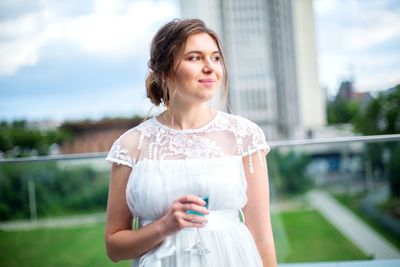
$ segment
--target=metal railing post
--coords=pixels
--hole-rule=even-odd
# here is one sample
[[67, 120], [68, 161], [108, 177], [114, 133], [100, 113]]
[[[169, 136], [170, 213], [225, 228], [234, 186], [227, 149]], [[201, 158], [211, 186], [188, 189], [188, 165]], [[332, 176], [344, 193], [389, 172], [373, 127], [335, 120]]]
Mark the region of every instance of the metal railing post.
[[37, 219], [37, 212], [36, 197], [35, 182], [31, 176], [29, 176], [28, 183], [28, 190], [29, 204], [31, 221], [36, 221]]

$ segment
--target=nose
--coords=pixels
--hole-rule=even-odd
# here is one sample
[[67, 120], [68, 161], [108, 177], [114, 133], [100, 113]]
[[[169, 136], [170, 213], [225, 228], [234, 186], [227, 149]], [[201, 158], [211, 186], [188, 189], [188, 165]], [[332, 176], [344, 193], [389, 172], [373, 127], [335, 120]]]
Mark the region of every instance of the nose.
[[208, 74], [213, 72], [213, 68], [211, 59], [206, 59], [204, 62], [204, 64], [202, 69], [203, 73]]
[[213, 72], [213, 68], [212, 67], [210, 63], [209, 65], [209, 62], [205, 64], [204, 65], [202, 69], [203, 73], [204, 73], [208, 74]]

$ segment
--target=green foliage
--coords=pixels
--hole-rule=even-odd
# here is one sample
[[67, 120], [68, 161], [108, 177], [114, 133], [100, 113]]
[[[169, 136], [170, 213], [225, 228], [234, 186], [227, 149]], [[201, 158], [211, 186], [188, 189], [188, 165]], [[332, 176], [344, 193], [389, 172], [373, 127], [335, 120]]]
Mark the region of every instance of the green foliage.
[[[368, 104], [364, 112], [358, 114], [354, 122], [354, 127], [357, 132], [366, 135], [379, 135], [400, 133], [400, 85], [398, 85], [389, 93], [381, 93]], [[368, 146], [370, 153], [367, 154], [371, 158], [373, 166], [387, 166], [387, 175], [390, 185], [390, 190], [393, 197], [400, 197], [400, 146], [399, 142], [388, 142], [383, 145], [374, 144]], [[388, 156], [386, 162], [383, 156], [386, 152]]]
[[356, 131], [360, 133], [365, 135], [386, 134], [391, 134], [400, 133], [400, 85], [397, 85], [392, 92], [388, 93], [381, 93], [374, 99], [369, 102], [364, 112], [358, 113], [354, 122], [354, 127]]
[[292, 194], [300, 194], [304, 192], [309, 189], [311, 184], [310, 179], [306, 174], [306, 169], [310, 161], [309, 157], [303, 154], [291, 151], [287, 153], [282, 153], [277, 150], [271, 152], [270, 156], [268, 157], [268, 161], [269, 167], [271, 171], [271, 175], [275, 188], [285, 193]]
[[359, 108], [359, 102], [353, 100], [349, 100], [339, 99], [328, 103], [327, 108], [327, 116], [328, 124], [349, 123], [351, 123], [356, 116], [357, 116]]
[[390, 151], [389, 156], [390, 154], [389, 159], [387, 164], [388, 166], [388, 176], [391, 196], [400, 199], [400, 146], [400, 142], [392, 142], [392, 145], [390, 146], [388, 151]]
[[65, 140], [70, 139], [70, 134], [66, 130], [62, 129], [49, 130], [43, 131], [35, 129], [29, 128], [26, 121], [16, 121], [9, 123], [4, 121], [0, 123], [0, 152], [4, 153], [4, 157], [22, 157], [36, 155], [48, 155], [51, 144], [61, 144]]
[[42, 162], [38, 164], [32, 163], [6, 164], [2, 164], [0, 170], [0, 220], [5, 220], [29, 218], [30, 216], [28, 192], [28, 186], [29, 180], [34, 183], [36, 196], [37, 213], [39, 217], [53, 216], [67, 212], [78, 212], [98, 210], [105, 210], [107, 200], [108, 182], [108, 173], [96, 171], [88, 166], [79, 166], [64, 168], [59, 168], [57, 162], [50, 162], [44, 163]]

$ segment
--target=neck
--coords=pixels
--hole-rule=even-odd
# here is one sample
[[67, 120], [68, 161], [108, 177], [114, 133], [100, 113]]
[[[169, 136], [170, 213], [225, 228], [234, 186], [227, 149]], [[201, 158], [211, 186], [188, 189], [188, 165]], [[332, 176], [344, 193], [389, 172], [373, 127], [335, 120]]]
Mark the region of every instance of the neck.
[[161, 114], [158, 117], [161, 122], [167, 125], [172, 128], [180, 130], [200, 128], [210, 122], [215, 116], [217, 111], [209, 107], [207, 103], [196, 106], [184, 106], [180, 105], [169, 108]]

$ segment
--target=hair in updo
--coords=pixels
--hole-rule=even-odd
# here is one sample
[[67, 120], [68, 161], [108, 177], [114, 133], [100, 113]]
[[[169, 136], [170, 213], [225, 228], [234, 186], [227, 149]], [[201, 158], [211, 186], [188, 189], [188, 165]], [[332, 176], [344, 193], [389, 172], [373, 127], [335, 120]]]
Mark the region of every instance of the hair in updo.
[[223, 95], [225, 100], [227, 97], [227, 72], [220, 40], [215, 32], [207, 27], [203, 21], [198, 19], [175, 19], [160, 28], [152, 40], [150, 54], [150, 58], [148, 62], [149, 71], [146, 80], [146, 86], [147, 96], [155, 106], [159, 106], [161, 104], [168, 105], [170, 97], [166, 78], [174, 79], [176, 71], [174, 68], [176, 62], [179, 61], [187, 40], [191, 35], [199, 33], [207, 33], [215, 41], [219, 51], [224, 74], [223, 79]]

